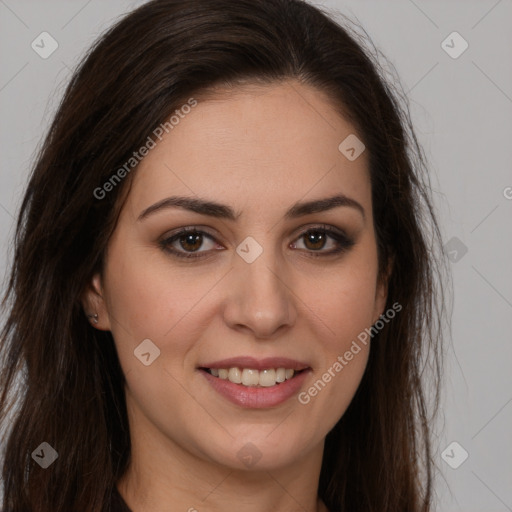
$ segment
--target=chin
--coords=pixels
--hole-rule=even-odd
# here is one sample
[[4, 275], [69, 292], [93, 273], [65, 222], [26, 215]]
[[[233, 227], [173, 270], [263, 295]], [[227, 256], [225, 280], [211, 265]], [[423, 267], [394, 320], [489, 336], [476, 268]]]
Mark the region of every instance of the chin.
[[[219, 464], [234, 470], [253, 471], [274, 471], [296, 463], [304, 455], [305, 447], [309, 444], [298, 434], [292, 435], [284, 430], [289, 427], [282, 426], [266, 428], [259, 436], [253, 426], [251, 434], [235, 436], [231, 439], [229, 445], [218, 449], [217, 453], [212, 454], [212, 458]], [[273, 429], [278, 430], [282, 428], [282, 432], [278, 435], [272, 435]]]

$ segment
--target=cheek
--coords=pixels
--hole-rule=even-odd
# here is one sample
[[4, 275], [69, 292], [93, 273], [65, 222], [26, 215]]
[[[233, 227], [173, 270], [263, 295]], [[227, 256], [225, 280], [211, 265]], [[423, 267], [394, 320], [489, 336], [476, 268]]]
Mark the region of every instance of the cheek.
[[343, 390], [342, 396], [350, 397], [355, 391], [366, 366], [368, 356], [370, 339], [365, 332], [372, 324], [374, 308], [375, 286], [369, 272], [363, 273], [351, 272], [346, 275], [340, 275], [338, 279], [331, 279], [329, 283], [328, 294], [324, 288], [323, 294], [320, 290], [311, 298], [312, 304], [318, 304], [315, 309], [328, 329], [329, 335], [317, 339], [318, 346], [322, 345], [323, 354], [319, 377], [326, 371], [324, 381], [329, 382], [328, 386], [331, 391], [326, 394], [335, 393], [338, 388]]
[[368, 244], [368, 247], [359, 246], [360, 248], [347, 256], [338, 267], [333, 267], [332, 272], [323, 274], [315, 278], [315, 286], [309, 285], [308, 300], [312, 310], [322, 319], [326, 327], [325, 331], [331, 334], [326, 338], [329, 342], [328, 352], [344, 350], [359, 334], [372, 325], [375, 313], [376, 301], [377, 259], [373, 244]]
[[337, 348], [341, 349], [351, 340], [356, 338], [360, 332], [372, 325], [375, 303], [375, 284], [373, 279], [368, 279], [368, 275], [357, 276], [355, 273], [332, 290], [332, 305], [328, 311], [330, 316], [329, 321], [333, 327], [332, 329], [336, 334], [336, 339], [342, 341], [342, 345]]
[[[365, 330], [372, 326], [375, 296], [375, 276], [371, 266], [352, 266], [349, 272], [340, 272], [329, 280], [325, 280], [323, 289], [319, 287], [310, 297], [312, 308], [322, 320], [321, 324], [328, 327], [315, 329], [320, 365], [315, 370], [314, 377], [297, 398], [308, 418], [308, 424], [304, 437], [326, 435], [341, 418], [349, 406], [359, 386], [367, 364], [371, 339]], [[323, 337], [317, 333], [329, 333]]]
[[370, 239], [355, 250], [329, 275], [315, 276], [315, 287], [309, 286], [308, 305], [314, 314], [309, 315], [312, 320], [316, 316], [321, 319], [316, 328], [317, 338], [316, 342], [322, 354], [320, 367], [317, 372], [315, 384], [305, 391], [304, 403], [311, 401], [315, 403], [312, 408], [318, 415], [327, 414], [332, 426], [349, 405], [358, 387], [367, 364], [371, 339], [368, 333], [374, 319], [377, 272], [377, 257], [374, 242]]
[[111, 329], [121, 358], [130, 367], [133, 363], [133, 351], [144, 339], [150, 339], [166, 356], [166, 364], [183, 364], [183, 356], [189, 348], [190, 340], [199, 338], [205, 324], [205, 309], [209, 293], [223, 275], [215, 270], [193, 271], [184, 267], [179, 268], [152, 248], [142, 247], [131, 248], [130, 251], [120, 251], [122, 245], [120, 241], [112, 244], [109, 260], [106, 270], [107, 307], [111, 322]]

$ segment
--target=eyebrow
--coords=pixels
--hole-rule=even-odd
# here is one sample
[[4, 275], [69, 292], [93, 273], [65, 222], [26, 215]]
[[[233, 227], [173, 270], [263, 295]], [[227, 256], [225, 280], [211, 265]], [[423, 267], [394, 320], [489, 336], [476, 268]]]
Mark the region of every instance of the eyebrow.
[[[145, 219], [152, 214], [165, 209], [176, 207], [182, 208], [196, 213], [217, 218], [235, 221], [240, 217], [241, 212], [236, 212], [229, 206], [211, 201], [183, 196], [173, 196], [163, 199], [143, 210], [139, 216], [138, 221]], [[301, 203], [296, 203], [288, 210], [284, 216], [285, 220], [293, 219], [311, 214], [330, 210], [337, 207], [350, 207], [359, 211], [365, 220], [365, 211], [361, 204], [355, 200], [341, 194], [330, 197]]]

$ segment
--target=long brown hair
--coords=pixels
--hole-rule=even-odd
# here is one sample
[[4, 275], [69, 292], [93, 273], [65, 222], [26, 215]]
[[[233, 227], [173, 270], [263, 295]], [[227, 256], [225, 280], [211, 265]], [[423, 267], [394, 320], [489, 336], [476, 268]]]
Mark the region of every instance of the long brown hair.
[[[318, 493], [331, 511], [417, 512], [431, 510], [433, 479], [429, 412], [438, 404], [440, 359], [439, 340], [442, 305], [441, 267], [434, 249], [439, 246], [440, 235], [432, 207], [425, 158], [415, 137], [404, 95], [384, 77], [375, 53], [348, 20], [344, 28], [317, 8], [298, 0], [153, 0], [139, 7], [106, 32], [86, 55], [73, 76], [35, 162], [19, 214], [14, 244], [14, 261], [3, 303], [8, 313], [1, 340], [0, 422], [11, 422], [5, 444], [3, 511], [8, 512], [99, 512], [107, 505], [112, 489], [130, 462], [130, 445], [123, 376], [111, 334], [90, 327], [79, 300], [92, 275], [102, 268], [105, 250], [136, 168], [101, 199], [94, 194], [186, 99], [219, 84], [236, 84], [245, 80], [274, 82], [291, 77], [328, 93], [334, 107], [358, 129], [369, 155], [372, 196], [381, 275], [393, 264], [389, 278], [388, 307], [397, 302], [403, 310], [374, 336], [365, 375], [349, 408], [326, 438]], [[57, 450], [58, 458], [48, 470], [41, 469], [30, 455], [44, 441]], [[426, 390], [423, 370], [427, 367], [435, 372]]]

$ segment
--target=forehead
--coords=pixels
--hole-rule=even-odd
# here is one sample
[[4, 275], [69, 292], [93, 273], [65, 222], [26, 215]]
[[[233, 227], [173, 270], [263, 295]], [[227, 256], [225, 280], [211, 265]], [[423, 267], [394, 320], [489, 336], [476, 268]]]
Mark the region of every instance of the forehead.
[[339, 146], [347, 137], [357, 135], [353, 126], [340, 115], [332, 103], [322, 92], [294, 81], [273, 84], [246, 86], [228, 89], [219, 89], [195, 96], [197, 104], [180, 116], [179, 120], [145, 156], [135, 174], [129, 200], [132, 207], [139, 210], [169, 195], [179, 194], [214, 198], [241, 208], [244, 204], [252, 202], [268, 210], [272, 204], [280, 204], [284, 208], [303, 198], [312, 198], [339, 193], [357, 197], [360, 202], [367, 202], [370, 197], [367, 156], [364, 152], [352, 162], [340, 151]]

